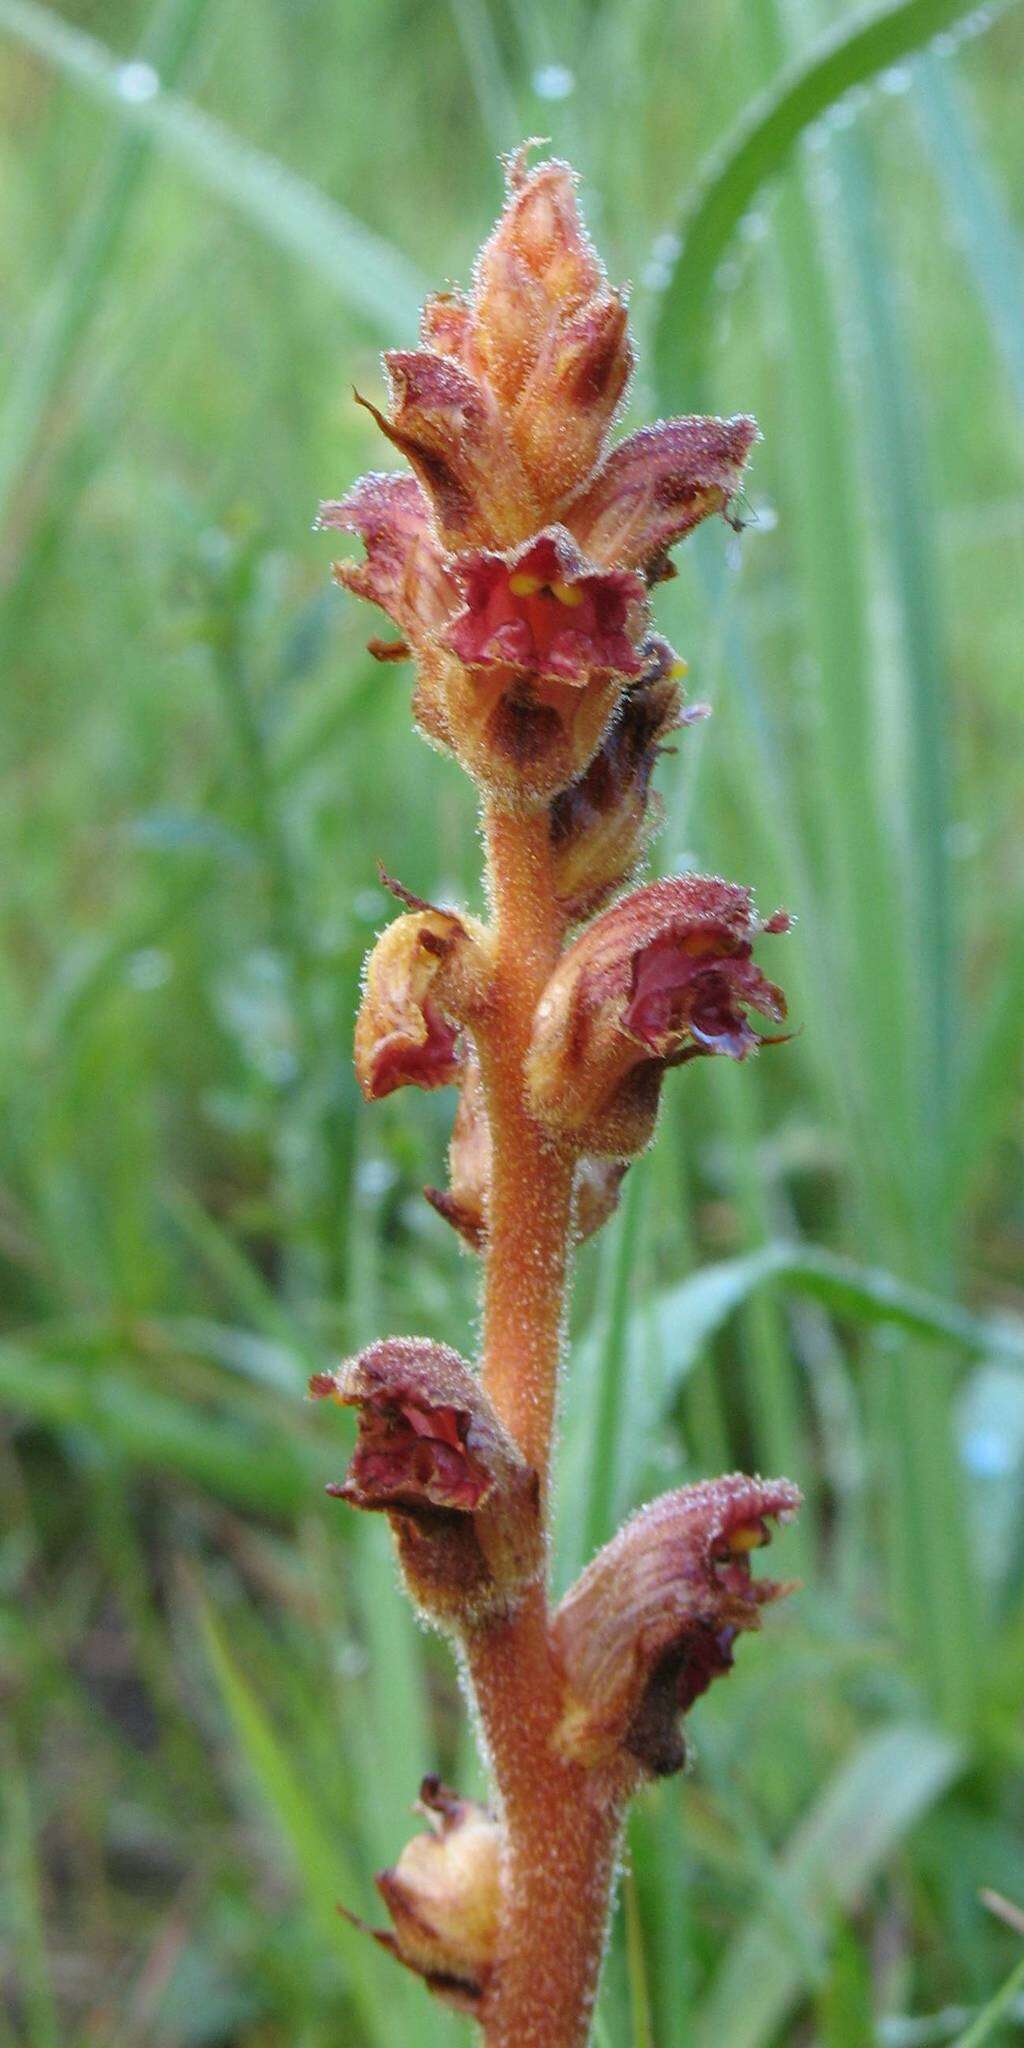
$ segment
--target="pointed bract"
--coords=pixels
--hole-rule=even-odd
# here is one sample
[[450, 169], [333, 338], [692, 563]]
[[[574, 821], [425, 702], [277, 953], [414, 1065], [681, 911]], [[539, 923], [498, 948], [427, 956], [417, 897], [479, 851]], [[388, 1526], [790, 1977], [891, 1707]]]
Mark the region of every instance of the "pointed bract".
[[673, 419], [640, 429], [615, 448], [584, 490], [564, 511], [564, 520], [591, 558], [601, 563], [656, 572], [667, 550], [709, 515], [724, 511], [739, 485], [757, 433], [756, 423], [746, 415], [729, 420], [696, 417]]

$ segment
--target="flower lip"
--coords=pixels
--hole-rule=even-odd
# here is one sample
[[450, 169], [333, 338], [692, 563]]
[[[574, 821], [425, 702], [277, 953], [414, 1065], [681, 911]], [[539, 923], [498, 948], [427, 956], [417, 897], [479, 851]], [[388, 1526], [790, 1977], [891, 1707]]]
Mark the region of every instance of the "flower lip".
[[554, 1621], [554, 1637], [567, 1680], [567, 1702], [558, 1742], [565, 1753], [593, 1765], [625, 1751], [654, 1776], [679, 1769], [686, 1758], [678, 1717], [731, 1665], [736, 1635], [759, 1627], [762, 1606], [792, 1589], [790, 1584], [752, 1578], [751, 1553], [769, 1540], [769, 1522], [790, 1520], [800, 1506], [800, 1491], [787, 1480], [766, 1481], [735, 1474], [668, 1493], [639, 1511], [593, 1561], [562, 1602]]
[[655, 1056], [670, 1057], [687, 1034], [697, 1048], [742, 1059], [761, 1042], [760, 1035], [750, 1026], [741, 1004], [781, 1022], [787, 1015], [783, 991], [766, 979], [751, 959], [749, 941], [737, 942], [725, 927], [708, 926], [664, 932], [638, 953], [634, 962], [630, 1000], [623, 1014], [623, 1027]]
[[457, 1399], [464, 1367], [456, 1354], [441, 1346], [432, 1347], [432, 1384], [427, 1384], [415, 1341], [383, 1340], [338, 1374], [315, 1374], [309, 1385], [313, 1398], [331, 1398], [360, 1409], [359, 1436], [346, 1481], [329, 1485], [326, 1491], [364, 1509], [442, 1509], [472, 1515], [491, 1494], [495, 1481], [476, 1439], [473, 1413]]
[[644, 657], [630, 634], [630, 611], [646, 601], [644, 580], [624, 571], [595, 569], [562, 527], [552, 526], [514, 551], [503, 554], [482, 549], [462, 556], [452, 566], [465, 603], [444, 632], [444, 642], [467, 666], [485, 668], [505, 666], [548, 680], [584, 687], [591, 675], [607, 673], [634, 680], [644, 673]]

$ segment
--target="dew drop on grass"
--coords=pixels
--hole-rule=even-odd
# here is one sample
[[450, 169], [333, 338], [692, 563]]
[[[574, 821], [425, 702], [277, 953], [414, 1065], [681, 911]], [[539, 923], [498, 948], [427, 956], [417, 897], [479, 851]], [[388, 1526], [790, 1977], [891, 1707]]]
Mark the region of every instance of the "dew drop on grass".
[[160, 92], [160, 78], [153, 65], [141, 60], [131, 60], [118, 67], [115, 78], [115, 88], [120, 98], [129, 104], [138, 105], [152, 100]]
[[558, 63], [551, 63], [539, 67], [533, 72], [532, 85], [537, 97], [550, 102], [564, 101], [574, 92], [576, 82], [575, 75], [569, 67]]
[[155, 990], [166, 984], [172, 974], [172, 960], [164, 950], [157, 948], [145, 948], [132, 953], [126, 962], [125, 975], [131, 986], [143, 992]]
[[908, 65], [895, 65], [883, 72], [879, 80], [880, 89], [885, 94], [896, 97], [903, 95], [909, 90], [912, 82], [912, 68]]

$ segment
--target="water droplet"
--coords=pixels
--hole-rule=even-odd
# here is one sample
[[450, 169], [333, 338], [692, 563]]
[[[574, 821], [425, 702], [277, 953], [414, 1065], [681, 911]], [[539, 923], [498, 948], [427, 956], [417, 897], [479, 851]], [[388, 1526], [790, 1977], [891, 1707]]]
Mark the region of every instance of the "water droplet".
[[899, 96], [905, 94], [910, 88], [912, 81], [911, 67], [907, 65], [897, 65], [891, 67], [882, 73], [879, 82], [882, 91], [891, 96]]
[[126, 978], [133, 987], [141, 991], [151, 991], [163, 986], [170, 978], [172, 971], [172, 961], [166, 952], [157, 948], [144, 948], [129, 955], [125, 968]]
[[680, 237], [673, 231], [668, 230], [657, 233], [651, 245], [651, 259], [666, 265], [671, 264], [678, 258], [681, 248]]
[[132, 60], [121, 65], [116, 72], [115, 89], [122, 99], [131, 104], [142, 104], [154, 98], [160, 92], [160, 78], [153, 66], [143, 60]]
[[962, 1443], [962, 1459], [969, 1470], [981, 1477], [989, 1478], [1001, 1476], [1013, 1470], [1016, 1461], [1011, 1447], [997, 1430], [989, 1426], [979, 1425], [965, 1433]]
[[564, 101], [574, 92], [576, 81], [573, 71], [567, 66], [555, 62], [536, 68], [532, 80], [533, 90], [538, 97], [550, 102]]
[[380, 1200], [395, 1184], [397, 1177], [394, 1167], [384, 1158], [370, 1158], [361, 1162], [357, 1170], [356, 1183], [359, 1194], [369, 1201]]
[[754, 208], [743, 216], [740, 223], [739, 232], [743, 239], [751, 244], [761, 243], [766, 237], [770, 228], [767, 217], [764, 211]]
[[641, 271], [641, 280], [644, 286], [654, 291], [664, 291], [671, 281], [672, 272], [669, 266], [657, 260], [649, 260]]

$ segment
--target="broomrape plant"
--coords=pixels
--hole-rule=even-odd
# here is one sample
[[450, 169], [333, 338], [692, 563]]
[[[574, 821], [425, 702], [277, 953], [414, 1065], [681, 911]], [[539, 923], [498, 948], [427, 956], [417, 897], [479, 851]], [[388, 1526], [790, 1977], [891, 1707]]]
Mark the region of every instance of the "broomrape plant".
[[529, 169], [525, 148], [508, 161], [505, 209], [479, 256], [472, 292], [437, 295], [424, 307], [421, 349], [388, 354], [389, 411], [367, 407], [410, 468], [367, 476], [320, 512], [320, 525], [360, 536], [366, 560], [336, 564], [336, 580], [390, 615], [400, 637], [369, 644], [379, 660], [415, 662], [414, 718], [424, 736], [457, 758], [481, 792], [490, 916], [486, 924], [389, 885], [404, 908], [370, 953], [354, 1043], [358, 1082], [370, 1101], [402, 1086], [459, 1088], [447, 1189], [427, 1193], [483, 1264], [483, 1333], [478, 1367], [429, 1338], [382, 1339], [310, 1388], [358, 1411], [357, 1446], [338, 1495], [354, 1507], [388, 1514], [410, 1599], [453, 1643], [476, 1709], [494, 1792], [490, 1811], [427, 1779], [419, 1796], [427, 1824], [377, 1882], [392, 1925], [375, 1936], [436, 1993], [477, 2020], [488, 2048], [582, 2048], [589, 2033], [625, 1809], [643, 1779], [682, 1768], [681, 1715], [732, 1662], [736, 1638], [785, 1587], [751, 1576], [751, 1554], [800, 1504], [794, 1485], [735, 1474], [668, 1492], [632, 1517], [552, 1612], [547, 1591], [552, 1436], [572, 1249], [613, 1213], [624, 1173], [652, 1139], [665, 1071], [709, 1055], [743, 1060], [780, 1034], [761, 1035], [749, 1015], [783, 1023], [785, 998], [753, 960], [755, 941], [788, 929], [782, 912], [762, 922], [745, 887], [688, 872], [629, 892], [652, 826], [651, 774], [664, 737], [702, 713], [682, 704], [683, 663], [651, 626], [651, 591], [673, 572], [668, 551], [707, 516], [728, 513], [757, 432], [749, 417], [670, 419], [607, 446], [634, 364], [624, 300], [611, 286], [579, 220], [572, 171], [556, 160]]

